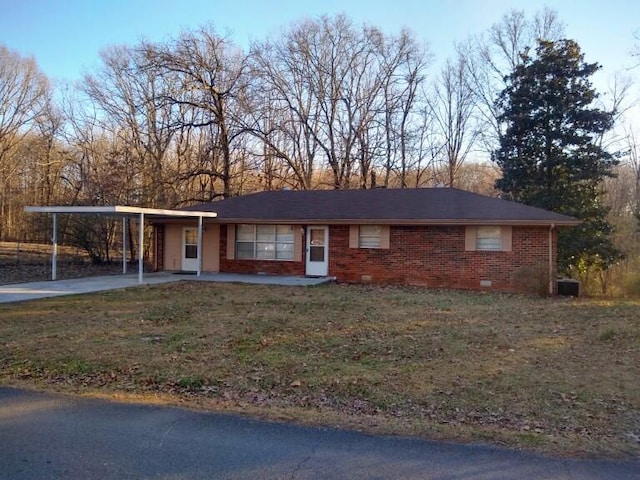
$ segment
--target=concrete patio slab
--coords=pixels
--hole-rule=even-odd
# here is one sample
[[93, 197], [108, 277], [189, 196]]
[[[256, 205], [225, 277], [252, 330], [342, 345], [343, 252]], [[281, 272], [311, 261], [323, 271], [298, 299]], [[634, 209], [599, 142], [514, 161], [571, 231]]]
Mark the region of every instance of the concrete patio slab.
[[314, 277], [292, 276], [283, 276], [259, 274], [254, 275], [244, 274], [222, 273], [204, 273], [199, 277], [195, 276], [186, 276], [185, 280], [207, 281], [233, 283], [264, 284], [270, 285], [293, 286], [314, 286], [335, 281], [334, 277]]
[[46, 281], [4, 285], [0, 285], [0, 303], [16, 302], [43, 298], [87, 293], [119, 289], [144, 285], [150, 285], [182, 281], [200, 281], [293, 286], [312, 286], [333, 281], [330, 277], [315, 278], [309, 277], [262, 275], [249, 275], [224, 273], [195, 275], [175, 274], [165, 272], [145, 274], [142, 284], [138, 283], [138, 274], [104, 276], [50, 281]]

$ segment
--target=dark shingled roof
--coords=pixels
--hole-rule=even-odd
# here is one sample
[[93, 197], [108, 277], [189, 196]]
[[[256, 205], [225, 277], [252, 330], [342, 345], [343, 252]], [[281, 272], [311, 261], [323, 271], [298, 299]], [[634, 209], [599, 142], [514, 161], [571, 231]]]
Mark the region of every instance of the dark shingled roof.
[[364, 223], [397, 224], [488, 224], [492, 223], [532, 225], [574, 225], [580, 222], [574, 218], [517, 203], [452, 188], [388, 189], [378, 188], [367, 190], [321, 190], [299, 191], [283, 190], [261, 192], [193, 206], [185, 209], [217, 212], [220, 222], [239, 223], [263, 222], [274, 223], [280, 222], [321, 223]]

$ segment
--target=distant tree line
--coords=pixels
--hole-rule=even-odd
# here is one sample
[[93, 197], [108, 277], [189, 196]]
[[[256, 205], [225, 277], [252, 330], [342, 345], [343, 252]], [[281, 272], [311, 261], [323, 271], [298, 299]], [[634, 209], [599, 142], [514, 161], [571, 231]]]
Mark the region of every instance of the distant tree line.
[[[287, 188], [296, 189], [451, 186], [496, 195], [495, 182], [503, 176], [504, 165], [490, 159], [504, 144], [507, 122], [502, 93], [512, 85], [513, 76], [543, 40], [552, 43], [562, 40], [565, 28], [554, 11], [546, 9], [529, 19], [521, 11], [510, 11], [490, 29], [457, 45], [456, 54], [436, 67], [432, 53], [408, 29], [392, 34], [368, 25], [357, 25], [343, 15], [301, 21], [243, 50], [210, 26], [185, 32], [166, 42], [107, 47], [101, 54], [101, 64], [73, 86], [54, 89], [34, 62], [0, 45], [0, 240], [47, 240], [46, 219], [22, 213], [24, 204], [112, 205], [119, 204], [172, 208], [264, 190]], [[613, 223], [629, 233], [640, 208], [640, 180], [636, 136], [631, 126], [622, 135], [604, 134], [593, 140], [621, 162], [596, 182], [599, 196]], [[61, 228], [68, 241], [88, 242], [86, 224], [67, 218]], [[624, 109], [629, 85], [620, 85], [611, 105], [600, 106], [614, 118]], [[102, 219], [96, 237], [113, 238], [119, 227], [114, 221]], [[620, 249], [638, 256], [636, 236], [634, 240], [617, 238]]]

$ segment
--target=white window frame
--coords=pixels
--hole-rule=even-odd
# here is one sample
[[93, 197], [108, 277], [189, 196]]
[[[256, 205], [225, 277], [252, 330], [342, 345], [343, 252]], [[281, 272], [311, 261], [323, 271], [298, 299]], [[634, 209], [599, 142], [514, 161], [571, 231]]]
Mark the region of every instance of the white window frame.
[[502, 228], [499, 226], [478, 226], [476, 231], [475, 248], [478, 251], [502, 251]]
[[184, 228], [183, 231], [184, 240], [183, 245], [183, 258], [190, 259], [198, 259], [199, 255], [198, 248], [198, 228]]
[[[236, 226], [235, 251], [235, 258], [239, 260], [294, 261], [295, 254], [294, 250], [295, 238], [295, 233], [292, 225], [247, 224], [241, 224]], [[239, 248], [240, 244], [246, 247], [243, 251]], [[245, 256], [249, 250], [252, 252], [250, 256]], [[286, 228], [287, 232], [278, 232]], [[245, 230], [244, 235], [240, 230]]]

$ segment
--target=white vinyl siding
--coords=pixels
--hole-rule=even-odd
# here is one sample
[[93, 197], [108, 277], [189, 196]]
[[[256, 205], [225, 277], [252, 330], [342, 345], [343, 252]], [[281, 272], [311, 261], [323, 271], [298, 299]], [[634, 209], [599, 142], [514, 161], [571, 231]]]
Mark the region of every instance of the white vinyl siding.
[[236, 259], [284, 260], [294, 260], [294, 230], [292, 225], [254, 225], [242, 224], [237, 226], [236, 231]]

